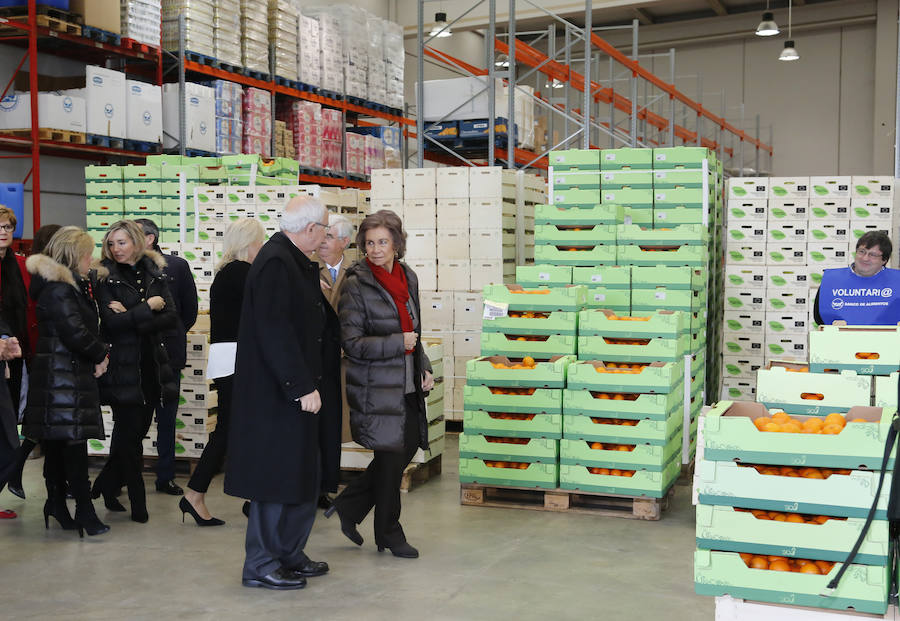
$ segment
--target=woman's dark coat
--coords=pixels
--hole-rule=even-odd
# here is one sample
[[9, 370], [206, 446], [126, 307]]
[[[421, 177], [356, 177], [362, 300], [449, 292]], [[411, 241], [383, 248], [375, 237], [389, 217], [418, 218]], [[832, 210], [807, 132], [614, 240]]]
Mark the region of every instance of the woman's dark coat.
[[39, 334], [30, 368], [28, 400], [24, 416], [23, 433], [26, 437], [43, 440], [78, 440], [105, 437], [100, 410], [98, 383], [94, 376], [95, 365], [101, 363], [107, 355], [108, 347], [100, 339], [98, 310], [94, 301], [80, 286], [71, 270], [48, 256], [37, 254], [28, 258], [26, 266], [32, 276], [30, 294], [35, 303]]
[[[350, 410], [351, 431], [356, 442], [369, 449], [398, 452], [403, 450], [406, 415], [405, 384], [406, 377], [405, 354], [401, 324], [396, 306], [391, 296], [377, 281], [364, 259], [349, 267], [343, 286], [339, 305], [342, 342], [346, 366], [346, 392]], [[421, 346], [421, 319], [415, 329], [419, 336], [413, 353], [415, 390], [420, 412], [419, 421], [419, 447], [428, 449], [425, 398], [421, 385], [421, 379], [425, 370], [432, 371]], [[417, 317], [421, 318], [417, 276], [406, 264], [400, 263], [406, 274], [410, 296]]]
[[[109, 259], [104, 259], [100, 264], [108, 270], [108, 275], [99, 279], [96, 294], [101, 320], [101, 336], [111, 345], [109, 370], [100, 379], [101, 403], [114, 406], [149, 405], [142, 389], [142, 369], [151, 369], [159, 385], [162, 401], [168, 404], [178, 399], [175, 377], [162, 342], [162, 333], [177, 326], [178, 320], [174, 302], [162, 272], [165, 262], [161, 255], [148, 249], [139, 261], [147, 280], [145, 297], [123, 275], [122, 270], [127, 268]], [[153, 340], [153, 360], [141, 363], [141, 340], [144, 335]], [[154, 295], [165, 298], [165, 308], [154, 312], [145, 301]], [[111, 301], [119, 301], [127, 310], [123, 313], [115, 313], [108, 306]]]

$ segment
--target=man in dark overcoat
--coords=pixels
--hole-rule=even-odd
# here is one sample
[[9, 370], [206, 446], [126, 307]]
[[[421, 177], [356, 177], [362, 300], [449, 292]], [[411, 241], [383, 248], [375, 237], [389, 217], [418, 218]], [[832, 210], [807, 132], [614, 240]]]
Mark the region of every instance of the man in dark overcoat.
[[310, 560], [303, 551], [314, 521], [320, 486], [322, 451], [339, 451], [339, 447], [321, 446], [320, 425], [334, 423], [322, 417], [339, 417], [340, 407], [323, 407], [323, 398], [339, 398], [339, 392], [323, 389], [339, 376], [339, 328], [336, 315], [320, 289], [318, 264], [309, 258], [321, 244], [328, 229], [328, 212], [319, 200], [306, 196], [291, 198], [280, 216], [280, 230], [262, 247], [249, 272], [241, 315], [236, 361], [234, 398], [224, 492], [250, 500], [243, 585], [283, 590], [303, 588], [307, 577], [327, 573], [328, 564]]

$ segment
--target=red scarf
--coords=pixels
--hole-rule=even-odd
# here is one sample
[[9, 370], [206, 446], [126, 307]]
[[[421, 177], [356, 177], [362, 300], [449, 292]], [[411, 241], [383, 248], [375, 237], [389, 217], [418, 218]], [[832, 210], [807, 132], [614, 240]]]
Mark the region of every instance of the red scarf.
[[[385, 268], [376, 265], [366, 258], [367, 263], [376, 280], [389, 294], [392, 298], [398, 311], [402, 332], [414, 332], [414, 326], [407, 305], [410, 296], [405, 271], [398, 261], [394, 260], [392, 271], [388, 272]], [[414, 349], [406, 350], [407, 355], [412, 353]]]

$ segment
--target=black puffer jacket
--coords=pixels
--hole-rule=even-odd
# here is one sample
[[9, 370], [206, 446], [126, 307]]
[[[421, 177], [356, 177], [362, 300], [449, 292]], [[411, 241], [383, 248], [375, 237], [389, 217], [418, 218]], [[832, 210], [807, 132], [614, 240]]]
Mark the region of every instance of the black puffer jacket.
[[96, 305], [71, 270], [47, 256], [39, 254], [29, 257], [25, 266], [32, 275], [30, 294], [36, 305], [39, 336], [30, 368], [28, 398], [24, 418], [23, 433], [30, 438], [46, 440], [78, 440], [105, 437], [100, 411], [98, 384], [94, 376], [95, 365], [103, 361], [109, 348], [100, 339], [98, 310]]
[[[365, 259], [348, 268], [343, 286], [339, 305], [342, 343], [346, 362], [346, 393], [350, 411], [351, 432], [356, 442], [369, 449], [398, 452], [403, 449], [406, 414], [405, 387], [406, 381], [405, 352], [401, 325], [396, 307], [390, 295], [376, 280]], [[431, 371], [419, 338], [413, 353], [415, 386], [420, 413], [420, 448], [428, 448], [424, 396], [420, 380], [425, 370]], [[405, 272], [416, 317], [421, 317], [417, 277], [412, 269], [401, 263]], [[415, 331], [421, 336], [420, 321], [416, 321]]]
[[[101, 319], [101, 335], [111, 344], [109, 369], [100, 379], [101, 403], [115, 406], [121, 406], [146, 404], [153, 405], [153, 395], [145, 395], [142, 386], [146, 385], [142, 380], [156, 382], [163, 402], [168, 404], [178, 399], [175, 377], [162, 342], [161, 333], [176, 326], [178, 321], [174, 302], [162, 272], [165, 262], [161, 254], [147, 250], [137, 265], [145, 275], [146, 296], [142, 296], [139, 291], [124, 274], [123, 270], [132, 269], [105, 258], [100, 264], [109, 271], [108, 276], [99, 279], [96, 295]], [[150, 308], [145, 299], [158, 295], [165, 299], [165, 308], [157, 312]], [[142, 338], [151, 339], [153, 360], [142, 360]], [[111, 301], [119, 301], [127, 310], [123, 313], [117, 313], [108, 308]], [[154, 378], [142, 378], [144, 372], [153, 373]]]

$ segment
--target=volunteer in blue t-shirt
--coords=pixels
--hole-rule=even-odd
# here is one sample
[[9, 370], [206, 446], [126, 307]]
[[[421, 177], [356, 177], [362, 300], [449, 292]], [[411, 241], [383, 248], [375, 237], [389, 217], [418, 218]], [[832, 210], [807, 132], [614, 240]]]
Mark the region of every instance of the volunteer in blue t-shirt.
[[838, 320], [843, 320], [849, 325], [894, 325], [900, 322], [900, 271], [885, 267], [892, 253], [892, 244], [885, 231], [872, 231], [863, 235], [857, 242], [854, 262], [850, 267], [825, 270], [815, 301], [814, 318], [819, 325], [829, 325]]

